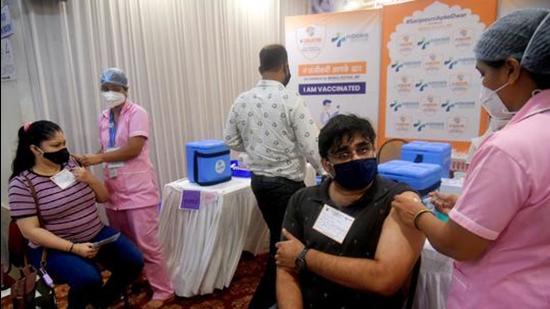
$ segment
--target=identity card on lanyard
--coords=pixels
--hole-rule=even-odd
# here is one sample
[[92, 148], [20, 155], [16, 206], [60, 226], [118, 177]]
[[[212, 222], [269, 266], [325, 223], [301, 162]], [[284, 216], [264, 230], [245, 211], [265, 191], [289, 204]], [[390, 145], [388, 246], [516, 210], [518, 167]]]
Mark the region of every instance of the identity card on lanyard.
[[[118, 149], [116, 146], [117, 124], [116, 126], [114, 119], [114, 114], [111, 110], [110, 112], [109, 125], [109, 140], [108, 145], [107, 152], [114, 151]], [[113, 178], [117, 176], [117, 169], [124, 166], [124, 164], [122, 161], [112, 162], [106, 164], [109, 169], [109, 178]]]
[[355, 219], [348, 215], [326, 204], [325, 204], [314, 224], [313, 229], [328, 237], [341, 244], [345, 238], [349, 230]]

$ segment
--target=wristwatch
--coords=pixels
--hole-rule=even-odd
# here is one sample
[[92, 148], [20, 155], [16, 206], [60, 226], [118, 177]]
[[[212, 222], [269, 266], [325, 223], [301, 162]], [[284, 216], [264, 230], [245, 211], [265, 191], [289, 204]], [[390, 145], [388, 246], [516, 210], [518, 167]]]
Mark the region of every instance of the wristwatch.
[[310, 248], [304, 248], [297, 257], [295, 261], [295, 269], [297, 273], [299, 273], [306, 269], [307, 269], [307, 265], [305, 257], [309, 249]]

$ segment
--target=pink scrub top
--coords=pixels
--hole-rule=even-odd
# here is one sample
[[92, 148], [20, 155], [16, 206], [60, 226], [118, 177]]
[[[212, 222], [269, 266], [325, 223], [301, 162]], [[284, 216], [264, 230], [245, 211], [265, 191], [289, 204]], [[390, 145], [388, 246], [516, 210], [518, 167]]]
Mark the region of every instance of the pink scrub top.
[[[131, 137], [141, 136], [147, 138], [142, 150], [138, 156], [120, 164], [104, 163], [104, 177], [106, 186], [110, 194], [110, 200], [106, 204], [106, 208], [114, 210], [123, 210], [134, 209], [157, 205], [160, 200], [160, 196], [156, 178], [153, 167], [149, 157], [149, 118], [147, 112], [140, 106], [127, 100], [122, 109], [118, 121], [116, 131], [116, 137], [114, 141], [114, 147], [119, 148], [125, 146]], [[110, 149], [110, 108], [103, 111], [98, 120], [100, 141], [103, 151]], [[120, 166], [116, 168], [109, 168], [114, 165]]]
[[484, 254], [477, 261], [455, 262], [452, 282], [448, 302], [448, 309], [470, 308], [550, 308], [550, 90], [545, 90], [532, 97], [511, 120], [504, 128], [488, 137], [480, 146], [473, 158], [466, 177], [462, 194], [450, 214], [450, 218], [465, 229], [481, 237], [492, 241]]

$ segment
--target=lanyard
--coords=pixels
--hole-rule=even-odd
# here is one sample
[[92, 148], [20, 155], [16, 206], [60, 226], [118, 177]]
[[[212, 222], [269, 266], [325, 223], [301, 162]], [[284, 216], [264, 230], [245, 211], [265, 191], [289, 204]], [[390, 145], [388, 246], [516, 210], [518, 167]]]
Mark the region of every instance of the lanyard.
[[114, 148], [116, 144], [116, 139], [117, 127], [114, 118], [114, 114], [112, 110], [110, 111], [109, 126], [109, 142], [108, 147], [110, 148]]

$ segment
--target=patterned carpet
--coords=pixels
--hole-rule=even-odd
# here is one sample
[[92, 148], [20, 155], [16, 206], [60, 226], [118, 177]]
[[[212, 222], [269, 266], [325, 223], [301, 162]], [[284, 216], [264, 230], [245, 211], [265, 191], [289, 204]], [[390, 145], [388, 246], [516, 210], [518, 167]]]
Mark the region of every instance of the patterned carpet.
[[[233, 308], [238, 309], [243, 308], [247, 308], [257, 285], [263, 272], [267, 258], [266, 254], [255, 256], [244, 252], [232, 281], [230, 287], [223, 290], [217, 290], [212, 294], [189, 298], [177, 297], [162, 308], [173, 309], [180, 309], [184, 308], [195, 309], [210, 309]], [[134, 289], [129, 297], [129, 302], [132, 308], [139, 308], [146, 304], [150, 298], [152, 293], [148, 285], [143, 285]], [[67, 301], [68, 285], [56, 286], [56, 294], [58, 301], [59, 308], [63, 309], [67, 308]], [[2, 299], [2, 308], [12, 308], [10, 299]], [[121, 301], [112, 308], [121, 309], [125, 308], [124, 303]]]

